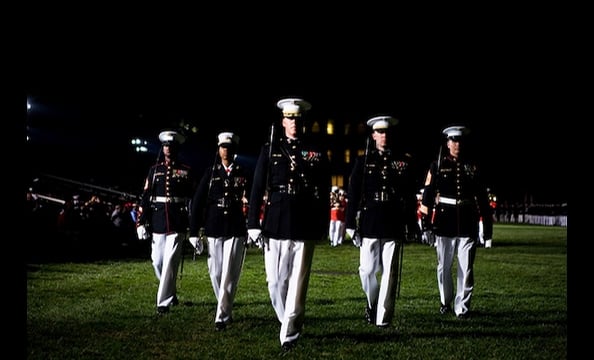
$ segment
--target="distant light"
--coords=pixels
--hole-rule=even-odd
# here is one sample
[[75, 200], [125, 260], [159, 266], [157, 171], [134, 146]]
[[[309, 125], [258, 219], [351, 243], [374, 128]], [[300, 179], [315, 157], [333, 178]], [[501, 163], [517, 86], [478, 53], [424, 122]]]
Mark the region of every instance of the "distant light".
[[148, 144], [147, 140], [142, 140], [138, 138], [134, 138], [136, 139], [131, 139], [130, 143], [132, 144], [130, 145], [139, 145], [143, 144], [146, 145]]
[[27, 101], [27, 110], [28, 112], [31, 108], [31, 103], [30, 105], [29, 101]]
[[148, 152], [148, 148], [145, 146], [138, 146], [135, 148], [136, 152]]

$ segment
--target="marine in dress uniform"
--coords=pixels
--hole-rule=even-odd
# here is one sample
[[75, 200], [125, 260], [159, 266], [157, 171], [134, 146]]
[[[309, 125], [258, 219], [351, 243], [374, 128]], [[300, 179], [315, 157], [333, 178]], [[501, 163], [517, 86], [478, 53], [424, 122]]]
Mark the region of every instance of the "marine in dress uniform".
[[[282, 111], [282, 130], [278, 136], [274, 134], [274, 123], [271, 132], [271, 142], [266, 143], [262, 148], [256, 165], [251, 194], [249, 199], [248, 230], [250, 240], [263, 248], [267, 283], [271, 302], [281, 326], [279, 337], [283, 350], [290, 350], [295, 344], [302, 332], [305, 315], [305, 304], [315, 244], [326, 239], [329, 221], [328, 198], [331, 181], [326, 151], [300, 137], [302, 128], [301, 115], [312, 107], [308, 102], [297, 98], [289, 98], [278, 101], [277, 105]], [[261, 224], [259, 219], [261, 204], [266, 194], [264, 217]]]
[[[371, 127], [374, 146], [366, 151], [365, 155], [357, 157], [349, 180], [348, 195], [348, 205], [346, 211], [346, 232], [354, 241], [355, 246], [360, 247], [360, 257], [359, 272], [362, 288], [366, 297], [365, 317], [369, 323], [379, 327], [388, 327], [393, 319], [399, 283], [401, 253], [403, 244], [408, 236], [417, 236], [420, 232], [416, 216], [416, 183], [411, 164], [412, 160], [410, 154], [396, 154], [388, 147], [387, 138], [388, 127], [397, 124], [397, 119], [389, 116], [378, 116], [368, 120], [367, 125]], [[381, 282], [378, 283], [377, 274], [381, 274]]]
[[330, 221], [329, 230], [330, 246], [335, 247], [342, 244], [344, 238], [345, 226], [345, 219], [346, 207], [347, 203], [345, 195], [344, 190], [337, 188], [335, 193], [334, 190], [331, 196], [330, 213]]
[[248, 184], [247, 174], [243, 167], [235, 162], [239, 137], [231, 132], [223, 132], [218, 135], [218, 146], [216, 159], [210, 170], [203, 175], [192, 200], [191, 213], [190, 236], [189, 240], [201, 253], [203, 247], [202, 240], [198, 235], [201, 228], [208, 242], [207, 248], [208, 252], [207, 265], [217, 303], [214, 321], [216, 330], [224, 330], [232, 321], [234, 301], [245, 256], [247, 227], [246, 226], [246, 216], [243, 211], [244, 206], [247, 202]]
[[[420, 210], [423, 215], [423, 232], [430, 232], [435, 236], [437, 257], [437, 277], [441, 303], [439, 311], [442, 315], [451, 312], [452, 308], [457, 317], [463, 318], [468, 316], [474, 287], [474, 276], [473, 269], [479, 233], [479, 221], [482, 215], [484, 237], [487, 241], [492, 239], [493, 224], [487, 189], [483, 183], [476, 165], [463, 156], [464, 138], [470, 130], [463, 126], [451, 126], [443, 130], [449, 152], [432, 163], [426, 177]], [[455, 256], [457, 256], [457, 280], [455, 298], [451, 270]]]
[[189, 224], [188, 202], [193, 194], [195, 186], [195, 180], [190, 166], [178, 162], [179, 145], [183, 143], [185, 139], [182, 135], [174, 131], [164, 131], [159, 134], [159, 138], [162, 144], [162, 158], [150, 168], [145, 183], [139, 207], [141, 214], [138, 221], [137, 228], [139, 238], [147, 238], [152, 232], [151, 256], [152, 264], [159, 283], [156, 300], [158, 314], [168, 313], [170, 305], [177, 304], [177, 289], [176, 284], [178, 270], [182, 254], [182, 246], [185, 239]]

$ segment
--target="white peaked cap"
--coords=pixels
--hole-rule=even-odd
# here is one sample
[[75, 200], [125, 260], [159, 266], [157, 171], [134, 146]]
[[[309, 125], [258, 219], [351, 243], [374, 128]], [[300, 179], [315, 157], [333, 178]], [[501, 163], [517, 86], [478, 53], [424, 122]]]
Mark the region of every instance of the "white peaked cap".
[[308, 111], [311, 107], [311, 104], [304, 100], [299, 98], [285, 98], [287, 99], [282, 99], [277, 102], [277, 107], [283, 110], [283, 115], [288, 116], [300, 116], [302, 112]]
[[372, 118], [367, 121], [367, 125], [371, 127], [373, 129], [386, 129], [390, 126], [396, 125], [399, 121], [397, 119], [390, 116], [377, 116]]
[[222, 132], [218, 134], [218, 146], [225, 145], [237, 145], [239, 141], [239, 137], [233, 133], [231, 132]]
[[462, 136], [466, 135], [469, 133], [469, 129], [464, 126], [461, 126], [457, 125], [455, 126], [451, 126], [446, 128], [441, 132], [448, 138], [458, 138]]
[[175, 142], [179, 144], [183, 144], [185, 140], [184, 136], [175, 131], [162, 131], [159, 135], [159, 140], [160, 140], [162, 144], [169, 144]]

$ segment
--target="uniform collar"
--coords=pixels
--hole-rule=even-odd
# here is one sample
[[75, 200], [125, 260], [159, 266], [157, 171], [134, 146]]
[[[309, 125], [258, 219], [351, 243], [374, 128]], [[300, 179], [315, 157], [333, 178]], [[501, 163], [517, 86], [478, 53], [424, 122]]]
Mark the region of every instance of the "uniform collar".
[[387, 148], [384, 150], [383, 151], [376, 148], [375, 150], [374, 148], [374, 152], [379, 155], [382, 156], [382, 155], [386, 155], [390, 156], [392, 153], [391, 149]]
[[285, 136], [284, 139], [287, 144], [298, 144], [300, 142], [299, 138], [297, 138], [291, 139]]

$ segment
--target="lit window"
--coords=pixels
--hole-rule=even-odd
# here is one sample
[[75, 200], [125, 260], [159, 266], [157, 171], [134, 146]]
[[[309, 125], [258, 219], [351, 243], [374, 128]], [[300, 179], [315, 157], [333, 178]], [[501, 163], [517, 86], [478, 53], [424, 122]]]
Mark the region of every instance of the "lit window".
[[318, 122], [317, 121], [313, 123], [312, 128], [312, 133], [319, 133], [320, 131], [320, 126]]

